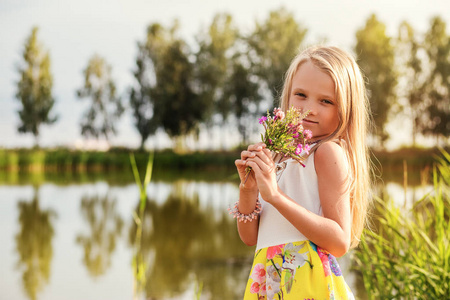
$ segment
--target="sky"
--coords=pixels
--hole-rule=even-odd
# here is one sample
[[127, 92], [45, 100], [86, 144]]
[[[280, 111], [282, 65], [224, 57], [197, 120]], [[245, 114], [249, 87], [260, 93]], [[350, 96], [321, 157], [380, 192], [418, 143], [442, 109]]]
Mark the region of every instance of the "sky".
[[[356, 31], [363, 27], [368, 17], [373, 13], [386, 25], [388, 35], [395, 36], [400, 23], [406, 19], [418, 32], [424, 32], [428, 29], [431, 17], [439, 15], [450, 27], [450, 1], [446, 0], [357, 0], [334, 0], [312, 1], [288, 0], [284, 1], [238, 0], [166, 0], [162, 1], [146, 0], [0, 0], [0, 148], [33, 147], [34, 139], [31, 134], [21, 134], [17, 132], [20, 104], [15, 95], [19, 78], [17, 68], [21, 61], [21, 53], [33, 26], [39, 26], [38, 38], [50, 52], [51, 68], [54, 78], [53, 93], [56, 101], [53, 112], [59, 117], [56, 124], [41, 127], [40, 145], [46, 147], [98, 148], [106, 149], [107, 145], [104, 141], [86, 140], [81, 137], [79, 123], [89, 101], [77, 99], [75, 92], [83, 83], [82, 72], [91, 56], [99, 53], [112, 67], [112, 73], [120, 94], [127, 101], [127, 90], [133, 83], [133, 72], [137, 50], [136, 42], [144, 40], [147, 25], [157, 22], [169, 27], [176, 18], [180, 25], [180, 35], [193, 45], [195, 36], [208, 27], [216, 13], [226, 12], [231, 14], [242, 32], [251, 32], [256, 21], [263, 22], [270, 12], [283, 6], [292, 12], [299, 23], [308, 29], [306, 40], [310, 45], [326, 38], [329, 44], [341, 47], [351, 52], [354, 46]], [[131, 113], [129, 109], [117, 124], [118, 134], [110, 140], [112, 146], [138, 147], [141, 137], [134, 127]], [[404, 133], [410, 124], [400, 119], [388, 126], [395, 137], [388, 142], [388, 149], [411, 142], [409, 135]], [[212, 139], [218, 145], [226, 145], [225, 141], [232, 144], [236, 132], [228, 131], [219, 133], [217, 128], [212, 135], [201, 135], [198, 146]], [[157, 138], [150, 139], [145, 146], [160, 148], [172, 145], [164, 134], [159, 134]], [[194, 145], [194, 141], [189, 141], [190, 145]], [[402, 128], [403, 135], [397, 128]]]

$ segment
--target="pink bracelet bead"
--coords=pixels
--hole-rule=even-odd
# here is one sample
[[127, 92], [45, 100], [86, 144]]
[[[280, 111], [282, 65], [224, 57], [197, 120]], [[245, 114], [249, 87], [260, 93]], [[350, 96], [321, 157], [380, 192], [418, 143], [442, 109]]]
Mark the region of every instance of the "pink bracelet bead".
[[257, 219], [262, 210], [261, 202], [257, 198], [255, 210], [249, 214], [243, 214], [239, 212], [238, 208], [239, 200], [235, 203], [233, 208], [228, 208], [230, 214], [240, 222], [245, 222], [243, 223], [251, 222], [256, 219]]

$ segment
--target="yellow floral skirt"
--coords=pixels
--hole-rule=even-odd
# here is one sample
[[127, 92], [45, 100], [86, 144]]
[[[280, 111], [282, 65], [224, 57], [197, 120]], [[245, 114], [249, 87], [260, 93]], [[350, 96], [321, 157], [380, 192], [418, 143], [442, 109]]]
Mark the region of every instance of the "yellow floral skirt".
[[268, 247], [256, 251], [249, 279], [246, 288], [244, 300], [277, 299], [282, 299], [286, 300], [293, 299], [297, 300], [354, 299], [354, 297], [343, 277], [339, 266], [334, 256], [309, 241], [297, 242]]

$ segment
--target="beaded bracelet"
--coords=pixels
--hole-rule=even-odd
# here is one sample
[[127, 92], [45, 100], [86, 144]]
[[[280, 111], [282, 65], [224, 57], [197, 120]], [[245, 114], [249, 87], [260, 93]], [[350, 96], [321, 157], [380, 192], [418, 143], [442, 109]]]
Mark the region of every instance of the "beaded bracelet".
[[239, 200], [235, 203], [233, 208], [228, 208], [229, 212], [229, 214], [233, 215], [233, 218], [235, 218], [240, 222], [245, 222], [243, 223], [251, 222], [256, 219], [261, 212], [262, 210], [261, 202], [258, 198], [256, 201], [256, 206], [254, 210], [254, 211], [249, 214], [243, 214], [239, 212], [238, 208]]

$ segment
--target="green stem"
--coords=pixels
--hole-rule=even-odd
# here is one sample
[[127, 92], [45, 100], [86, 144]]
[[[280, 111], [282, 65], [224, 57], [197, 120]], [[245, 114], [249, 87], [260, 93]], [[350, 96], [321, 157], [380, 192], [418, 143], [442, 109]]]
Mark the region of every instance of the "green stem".
[[276, 270], [278, 274], [280, 277], [281, 279], [281, 274], [277, 267], [276, 266], [273, 260], [274, 259], [270, 259], [270, 260], [272, 264]]

